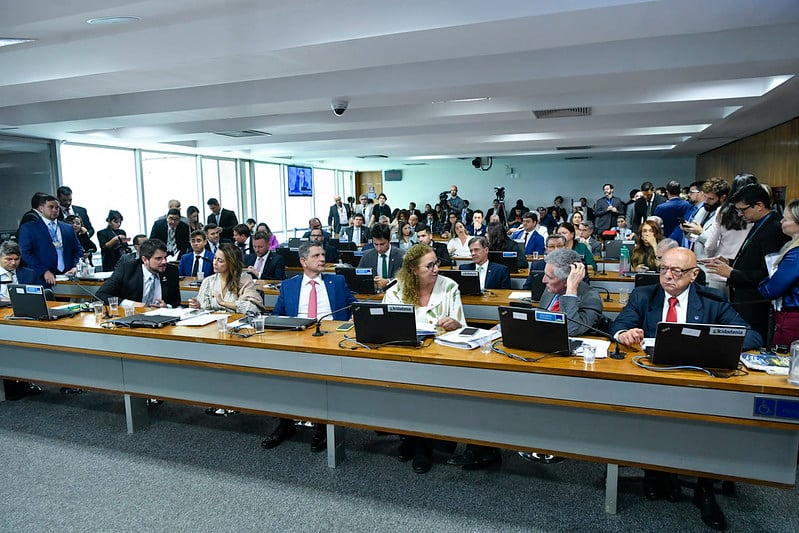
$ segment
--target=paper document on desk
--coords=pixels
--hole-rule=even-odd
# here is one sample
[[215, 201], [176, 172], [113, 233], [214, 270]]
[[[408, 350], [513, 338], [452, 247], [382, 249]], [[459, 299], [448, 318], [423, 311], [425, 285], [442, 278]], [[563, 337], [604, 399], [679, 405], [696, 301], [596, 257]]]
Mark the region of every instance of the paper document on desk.
[[586, 344], [594, 346], [595, 350], [595, 357], [598, 359], [603, 358], [607, 358], [610, 345], [610, 341], [598, 339], [579, 337], [574, 338], [574, 339], [582, 342], [582, 345], [575, 350], [574, 355], [578, 356], [582, 356], [582, 346], [586, 345]]
[[455, 348], [471, 350], [478, 347], [487, 342], [491, 342], [501, 336], [501, 332], [498, 330], [477, 329], [476, 333], [467, 336], [461, 335], [462, 328], [439, 336], [434, 340], [438, 344]]
[[181, 320], [175, 324], [181, 326], [204, 326], [216, 321], [219, 315], [214, 315], [206, 310], [194, 310], [197, 312], [185, 315], [181, 315]]
[[529, 290], [527, 291], [513, 291], [509, 294], [508, 299], [511, 300], [520, 300], [525, 299], [529, 300], [531, 298], [531, 294]]

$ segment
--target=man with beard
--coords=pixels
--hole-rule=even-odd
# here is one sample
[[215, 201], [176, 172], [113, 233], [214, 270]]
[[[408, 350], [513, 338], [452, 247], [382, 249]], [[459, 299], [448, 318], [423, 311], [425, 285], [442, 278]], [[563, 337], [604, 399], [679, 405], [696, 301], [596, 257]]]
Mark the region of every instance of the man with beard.
[[[713, 223], [719, 206], [725, 202], [730, 190], [729, 184], [722, 178], [715, 177], [703, 183], [702, 190], [704, 197], [704, 202], [692, 217], [683, 224], [675, 229], [671, 237], [683, 246], [693, 250], [699, 260], [707, 257], [705, 251], [706, 233]], [[689, 193], [696, 188], [693, 184], [689, 189]]]

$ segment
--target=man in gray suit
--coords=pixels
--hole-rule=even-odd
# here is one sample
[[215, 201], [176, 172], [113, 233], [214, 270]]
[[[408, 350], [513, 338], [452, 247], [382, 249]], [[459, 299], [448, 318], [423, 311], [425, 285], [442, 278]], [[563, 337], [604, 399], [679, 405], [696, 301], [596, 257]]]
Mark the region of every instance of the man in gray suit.
[[391, 231], [388, 225], [382, 224], [376, 224], [371, 228], [372, 244], [375, 247], [364, 252], [359, 264], [357, 268], [371, 268], [375, 276], [375, 283], [378, 289], [384, 288], [395, 275], [402, 265], [402, 260], [404, 253], [399, 248], [390, 246], [390, 241]]
[[598, 327], [602, 319], [602, 312], [603, 308], [601, 298], [597, 289], [592, 287], [585, 282], [585, 266], [582, 262], [580, 255], [572, 250], [563, 248], [552, 251], [545, 258], [546, 263], [543, 280], [546, 287], [539, 304], [540, 308], [559, 312], [566, 315], [569, 335], [573, 336], [587, 334], [591, 334], [591, 330], [584, 326]]

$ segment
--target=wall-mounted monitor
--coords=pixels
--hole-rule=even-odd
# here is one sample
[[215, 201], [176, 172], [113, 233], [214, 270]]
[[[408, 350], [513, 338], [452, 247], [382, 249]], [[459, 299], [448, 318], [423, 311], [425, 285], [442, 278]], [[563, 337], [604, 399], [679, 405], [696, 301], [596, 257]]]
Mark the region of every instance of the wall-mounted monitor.
[[288, 196], [313, 196], [313, 169], [309, 167], [287, 166]]

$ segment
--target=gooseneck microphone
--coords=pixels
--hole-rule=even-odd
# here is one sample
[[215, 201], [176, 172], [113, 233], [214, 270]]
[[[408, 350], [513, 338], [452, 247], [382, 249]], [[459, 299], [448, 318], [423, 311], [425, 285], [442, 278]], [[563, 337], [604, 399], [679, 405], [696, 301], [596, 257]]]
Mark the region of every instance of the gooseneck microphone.
[[615, 359], [624, 359], [627, 353], [620, 351], [620, 342], [608, 333], [589, 325], [577, 320], [567, 317], [567, 319], [596, 333], [603, 337], [608, 339], [612, 342], [615, 342], [615, 350], [609, 356], [610, 358]]
[[79, 279], [76, 275], [72, 274], [66, 276], [68, 280], [72, 282], [81, 289], [85, 293], [92, 297], [92, 301], [95, 302], [99, 301], [103, 303], [103, 308], [104, 312], [103, 317], [105, 320], [113, 317], [109, 314], [105, 313], [105, 302], [99, 298], [98, 298], [96, 294], [80, 283]]
[[[316, 325], [315, 331], [312, 336], [319, 337], [317, 336], [322, 336], [326, 333], [321, 330], [321, 324], [324, 319], [337, 313], [346, 310], [350, 308], [354, 305], [360, 302], [354, 302], [347, 306], [335, 310], [323, 315], [316, 320], [315, 327]], [[398, 279], [394, 279], [387, 284], [383, 290], [384, 292], [392, 287], [398, 283]], [[370, 296], [363, 301], [370, 301], [373, 297], [383, 293], [379, 293]]]

